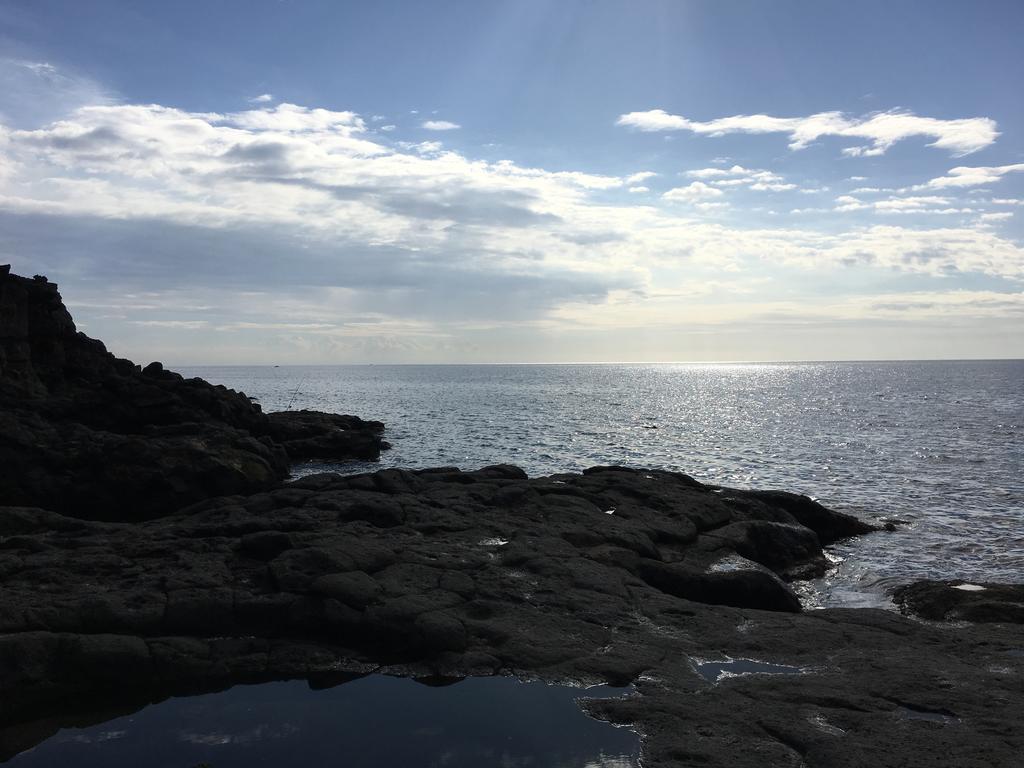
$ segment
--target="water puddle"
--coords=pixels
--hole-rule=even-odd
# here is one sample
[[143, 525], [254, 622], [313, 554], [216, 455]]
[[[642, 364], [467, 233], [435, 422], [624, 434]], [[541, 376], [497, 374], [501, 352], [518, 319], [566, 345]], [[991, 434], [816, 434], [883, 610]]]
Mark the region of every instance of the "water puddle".
[[896, 714], [899, 718], [907, 720], [919, 720], [938, 723], [946, 725], [960, 723], [961, 719], [951, 713], [938, 711], [928, 711], [901, 706], [896, 709]]
[[8, 762], [19, 768], [66, 765], [78, 768], [187, 768], [205, 764], [215, 768], [247, 768], [251, 766], [344, 765], [348, 768], [384, 768], [510, 766], [564, 766], [568, 768], [637, 768], [640, 738], [634, 732], [592, 719], [582, 712], [576, 699], [621, 696], [625, 690], [606, 687], [583, 689], [497, 677], [467, 679], [452, 685], [420, 684], [413, 680], [372, 675], [332, 688], [314, 691], [303, 680], [238, 686], [219, 693], [171, 699], [99, 725], [83, 728], [67, 728]]
[[749, 659], [734, 659], [728, 658], [724, 661], [701, 661], [694, 658], [693, 665], [696, 671], [706, 680], [713, 683], [717, 683], [725, 679], [750, 675], [802, 674], [807, 671], [803, 668], [792, 666], [776, 664]]

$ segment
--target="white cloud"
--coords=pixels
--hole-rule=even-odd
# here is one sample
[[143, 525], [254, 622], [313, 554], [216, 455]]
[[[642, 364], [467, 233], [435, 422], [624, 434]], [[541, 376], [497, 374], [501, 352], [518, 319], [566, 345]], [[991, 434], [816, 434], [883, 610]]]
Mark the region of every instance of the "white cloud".
[[717, 187], [724, 187], [745, 186], [754, 191], [787, 191], [796, 189], [798, 185], [791, 183], [784, 183], [782, 176], [766, 170], [749, 169], [739, 165], [734, 165], [730, 168], [706, 168], [687, 171], [685, 175], [700, 179], [711, 179], [711, 184]]
[[[249, 130], [296, 132], [312, 132], [335, 131], [347, 136], [365, 130], [364, 120], [352, 111], [334, 111], [318, 108], [312, 109], [288, 103], [282, 103], [273, 108], [243, 111], [216, 118], [216, 122], [222, 122]], [[133, 108], [119, 106], [111, 109], [122, 110]], [[210, 115], [199, 115], [200, 119]], [[144, 110], [146, 107], [134, 108]]]
[[725, 177], [734, 174], [746, 173], [748, 170], [738, 165], [733, 165], [730, 169], [718, 168], [708, 168], [692, 170], [685, 172], [686, 175], [694, 178], [703, 179]]
[[684, 187], [679, 187], [669, 190], [662, 195], [663, 199], [670, 202], [676, 202], [693, 203], [711, 198], [721, 197], [725, 194], [721, 190], [703, 183], [704, 182], [696, 181]]
[[461, 125], [453, 122], [442, 120], [427, 120], [422, 123], [421, 127], [427, 130], [436, 131], [444, 131], [453, 130], [461, 128]]
[[832, 210], [839, 212], [863, 211], [868, 210], [883, 214], [913, 214], [946, 215], [963, 214], [976, 212], [973, 208], [951, 206], [951, 198], [939, 196], [911, 196], [905, 197], [891, 196], [887, 199], [870, 202], [866, 202], [852, 195], [844, 195], [836, 198], [837, 205]]
[[866, 181], [869, 177], [861, 176], [851, 176], [847, 179], [848, 181], [859, 182]]
[[253, 104], [266, 103], [270, 102], [274, 100], [274, 96], [268, 93], [265, 93], [249, 98], [248, 101]]
[[1004, 221], [1013, 218], [1014, 214], [1013, 212], [990, 212], [981, 214], [980, 221], [987, 222]]
[[833, 210], [840, 211], [847, 211], [860, 210], [868, 207], [868, 204], [866, 204], [857, 197], [850, 195], [843, 195], [836, 198], [837, 207]]
[[924, 184], [912, 188], [916, 190], [925, 189], [939, 189], [974, 186], [978, 186], [995, 182], [1008, 173], [1024, 171], [1024, 163], [992, 167], [956, 167], [947, 172], [945, 176], [936, 178]]
[[751, 184], [750, 189], [756, 191], [786, 191], [796, 189], [798, 185], [791, 183], [775, 183], [758, 182]]
[[728, 202], [695, 202], [694, 207], [698, 210], [705, 212], [723, 211], [731, 207]]
[[912, 208], [917, 209], [936, 206], [948, 206], [951, 198], [938, 196], [912, 196], [910, 197], [896, 198], [880, 201], [874, 204], [879, 209], [907, 209]]
[[[73, 110], [58, 121], [30, 130], [0, 130], [0, 247], [78, 287], [90, 285], [97, 308], [144, 286], [180, 291], [172, 301], [141, 296], [120, 310], [130, 322], [169, 335], [178, 323], [223, 330], [222, 334], [190, 334], [182, 355], [191, 355], [191, 337], [222, 336], [224, 348], [242, 338], [226, 334], [288, 334], [274, 353], [287, 357], [307, 348], [321, 359], [438, 359], [438, 349], [473, 336], [495, 350], [495, 328], [565, 330], [573, 311], [621, 326], [656, 310], [647, 297], [653, 286], [668, 292], [693, 280], [788, 279], [797, 268], [815, 287], [844, 286], [845, 269], [860, 269], [947, 277], [967, 272], [1024, 280], [1024, 248], [976, 219], [964, 227], [869, 227], [823, 226], [730, 224], [726, 192], [713, 183], [740, 179], [747, 184], [787, 184], [771, 171], [735, 166], [658, 196], [616, 196], [614, 205], [600, 191], [644, 188], [618, 177], [475, 159], [428, 141], [405, 146], [386, 141], [357, 114], [285, 105], [230, 114], [189, 112], [156, 105], [114, 105]], [[963, 211], [940, 195], [921, 195], [891, 212]], [[267, 353], [256, 343], [234, 354], [262, 360]], [[99, 335], [103, 308], [82, 316]], [[861, 198], [846, 196], [847, 204], [868, 206]], [[262, 330], [243, 323], [274, 324]]]
[[994, 198], [989, 201], [993, 204], [1002, 205], [1015, 205], [1017, 206], [1024, 205], [1024, 199], [1000, 198]]
[[650, 191], [649, 187], [643, 186], [635, 186], [628, 188], [628, 193], [646, 193]]
[[656, 109], [643, 112], [633, 112], [621, 115], [615, 124], [648, 132], [687, 130], [700, 135], [719, 136], [735, 133], [758, 134], [786, 133], [790, 138], [789, 148], [793, 150], [803, 149], [821, 138], [830, 136], [869, 140], [870, 144], [845, 148], [842, 153], [849, 156], [874, 156], [883, 154], [896, 143], [907, 138], [922, 136], [934, 139], [928, 146], [949, 150], [955, 157], [970, 154], [992, 144], [999, 135], [995, 121], [989, 118], [972, 118], [947, 120], [917, 116], [910, 112], [894, 111], [874, 113], [858, 118], [847, 117], [843, 112], [822, 112], [805, 117], [781, 118], [761, 114], [724, 117], [705, 122], [694, 121]]
[[624, 183], [627, 185], [639, 184], [651, 178], [658, 176], [656, 172], [645, 171], [632, 174], [624, 178]]

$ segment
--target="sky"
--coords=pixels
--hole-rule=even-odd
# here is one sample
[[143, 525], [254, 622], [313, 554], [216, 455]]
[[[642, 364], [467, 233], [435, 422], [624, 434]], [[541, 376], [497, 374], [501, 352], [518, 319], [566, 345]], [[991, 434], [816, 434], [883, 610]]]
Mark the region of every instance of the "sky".
[[495, 363], [985, 358], [1024, 357], [1024, 4], [1018, 0], [841, 2], [800, 0], [468, 0], [344, 2], [332, 0], [0, 1], [0, 263], [56, 281], [80, 328], [122, 357], [173, 364]]

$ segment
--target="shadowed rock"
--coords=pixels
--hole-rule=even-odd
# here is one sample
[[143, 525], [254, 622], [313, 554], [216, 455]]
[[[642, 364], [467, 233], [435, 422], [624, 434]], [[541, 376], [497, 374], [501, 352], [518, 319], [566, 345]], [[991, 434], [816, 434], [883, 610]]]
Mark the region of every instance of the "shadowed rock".
[[1024, 624], [1024, 585], [981, 583], [971, 583], [958, 580], [948, 581], [929, 581], [925, 580], [898, 587], [893, 592], [894, 600], [904, 612], [917, 615], [935, 621], [967, 621], [981, 623], [1007, 623]]
[[[142, 523], [103, 523], [27, 508], [0, 508], [0, 755], [10, 754], [104, 706], [120, 711], [172, 694], [214, 690], [235, 683], [380, 671], [443, 678], [496, 673], [588, 682], [636, 683], [639, 696], [587, 704], [593, 714], [643, 731], [645, 766], [918, 765], [915, 756], [938, 752], [956, 766], [1011, 765], [1024, 745], [1013, 712], [1024, 704], [1020, 631], [1007, 625], [941, 630], [878, 609], [804, 612], [781, 576], [821, 556], [810, 544], [817, 535], [761, 494], [709, 487], [681, 474], [616, 468], [528, 480], [516, 467], [499, 466], [468, 473], [453, 469], [311, 476], [267, 493], [212, 498], [178, 514]], [[705, 680], [693, 659], [758, 659], [795, 668], [801, 673]], [[818, 504], [813, 518], [834, 528], [849, 522]], [[908, 713], [948, 712], [940, 724]]]
[[294, 461], [308, 459], [334, 461], [352, 458], [366, 460], [378, 459], [381, 450], [390, 446], [379, 438], [385, 428], [380, 421], [365, 421], [355, 416], [332, 414], [306, 410], [269, 413], [267, 431], [271, 438], [284, 447], [290, 459]]
[[103, 344], [78, 331], [55, 286], [41, 277], [29, 279], [10, 274], [9, 267], [0, 272], [0, 467], [0, 503], [50, 508], [76, 516], [105, 519], [142, 519], [167, 513], [211, 496], [254, 492], [274, 486], [287, 476], [290, 459], [375, 459], [386, 446], [380, 437], [384, 425], [348, 416], [302, 412], [268, 416], [244, 394], [168, 371], [157, 361], [142, 368], [108, 353]]

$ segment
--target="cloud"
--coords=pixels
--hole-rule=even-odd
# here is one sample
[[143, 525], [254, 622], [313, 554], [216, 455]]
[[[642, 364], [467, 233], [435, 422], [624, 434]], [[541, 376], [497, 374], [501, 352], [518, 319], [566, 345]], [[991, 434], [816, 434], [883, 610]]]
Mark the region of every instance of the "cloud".
[[0, 121], [11, 127], [36, 125], [54, 120], [81, 106], [113, 103], [115, 95], [90, 78], [64, 69], [48, 62], [6, 58], [0, 58]]
[[979, 217], [982, 222], [988, 222], [1005, 221], [1013, 218], [1014, 214], [1013, 212], [987, 212], [989, 213], [984, 213]]
[[756, 191], [789, 191], [797, 188], [797, 185], [792, 183], [775, 183], [757, 182], [750, 185], [750, 189]]
[[703, 183], [704, 182], [696, 181], [684, 187], [679, 187], [669, 190], [662, 195], [663, 199], [670, 202], [676, 202], [693, 203], [715, 198], [721, 197], [725, 194], [721, 190]]
[[447, 131], [461, 128], [461, 125], [453, 122], [442, 120], [427, 120], [422, 123], [421, 127], [427, 130], [436, 131]]
[[934, 139], [928, 146], [949, 150], [955, 157], [970, 154], [991, 145], [999, 135], [995, 121], [989, 118], [971, 118], [946, 120], [919, 116], [907, 111], [876, 112], [855, 119], [840, 112], [822, 112], [805, 117], [783, 118], [760, 114], [725, 117], [705, 122], [695, 121], [657, 109], [620, 115], [615, 124], [647, 132], [689, 131], [699, 135], [722, 136], [735, 133], [750, 134], [789, 134], [791, 150], [801, 150], [821, 138], [829, 136], [869, 140], [870, 144], [847, 147], [841, 151], [848, 156], [875, 156], [883, 154], [897, 142], [913, 137], [921, 136]]
[[[693, 175], [662, 196], [604, 194], [644, 188], [636, 173], [621, 177], [481, 160], [428, 141], [405, 145], [387, 140], [357, 113], [282, 104], [228, 113], [192, 112], [159, 105], [106, 104], [75, 108], [55, 121], [27, 129], [0, 128], [0, 254], [8, 254], [18, 269], [59, 278], [88, 332], [107, 338], [118, 353], [153, 355], [151, 339], [183, 334], [175, 359], [239, 360], [426, 360], [486, 354], [518, 335], [522, 359], [532, 358], [538, 336], [567, 339], [575, 316], [625, 325], [648, 311], [651, 292], [681, 292], [694, 281], [752, 285], [758, 280], [786, 281], [797, 272], [819, 291], [844, 289], [848, 269], [942, 277], [972, 272], [1003, 280], [1024, 280], [1024, 250], [976, 218], [963, 227], [759, 227], [747, 221], [729, 224], [728, 181], [748, 186], [788, 184], [771, 171], [735, 165], [707, 175]], [[943, 211], [939, 195], [920, 195], [905, 211]]]
[[132, 320], [131, 323], [142, 326], [194, 330], [199, 330], [207, 327], [208, 323], [203, 320], [195, 320], [191, 321], [185, 320]]
[[859, 198], [852, 195], [844, 195], [836, 198], [837, 205], [833, 210], [837, 212], [845, 212], [870, 210], [883, 214], [915, 214], [948, 215], [974, 213], [975, 209], [967, 207], [956, 207], [952, 205], [952, 198], [940, 196], [908, 196], [904, 197], [892, 196], [886, 199], [869, 202], [864, 202]]
[[639, 184], [658, 175], [656, 172], [644, 171], [632, 174], [628, 176], [623, 180], [626, 185], [630, 185]]
[[933, 179], [924, 184], [912, 188], [916, 190], [927, 189], [940, 189], [979, 186], [999, 181], [1005, 175], [1009, 173], [1024, 171], [1024, 163], [992, 167], [956, 167], [947, 172], [945, 176]]
[[[224, 116], [198, 115], [198, 118], [212, 117], [214, 123], [224, 123], [240, 128], [252, 130], [287, 132], [315, 132], [334, 131], [348, 136], [365, 130], [365, 123], [356, 113], [349, 111], [335, 111], [318, 108], [312, 109], [288, 103], [282, 103], [271, 109], [251, 110], [229, 114]], [[115, 107], [122, 111], [130, 107]]]
[[707, 168], [687, 171], [685, 175], [700, 179], [711, 179], [711, 184], [717, 187], [745, 186], [754, 191], [787, 191], [796, 189], [798, 185], [791, 183], [785, 183], [782, 176], [766, 170], [752, 170], [739, 165], [734, 165], [730, 168]]
[[927, 207], [942, 206], [948, 206], [951, 198], [938, 196], [910, 196], [912, 197], [892, 198], [878, 202], [873, 205], [880, 209], [907, 209], [911, 208], [918, 209]]
[[650, 191], [649, 187], [643, 186], [635, 186], [627, 188], [629, 193], [645, 193]]
[[266, 103], [270, 102], [274, 100], [274, 96], [268, 93], [265, 93], [252, 97], [248, 99], [249, 103], [255, 104]]

